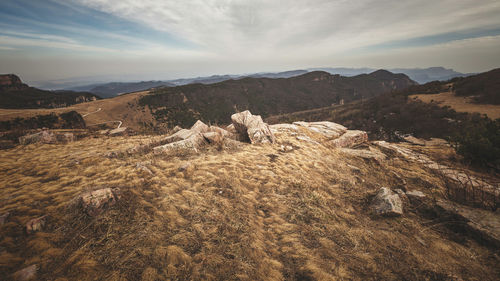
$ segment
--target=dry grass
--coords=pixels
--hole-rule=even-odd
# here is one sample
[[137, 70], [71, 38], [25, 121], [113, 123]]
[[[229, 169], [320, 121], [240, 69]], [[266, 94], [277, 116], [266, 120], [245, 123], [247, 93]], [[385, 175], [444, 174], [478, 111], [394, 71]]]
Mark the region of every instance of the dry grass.
[[[407, 189], [418, 189], [433, 197], [441, 197], [445, 190], [439, 178], [420, 167], [394, 157], [380, 163], [346, 156], [326, 147], [305, 143], [284, 135], [277, 135], [278, 143], [273, 145], [247, 145], [229, 150], [210, 148], [199, 154], [184, 153], [158, 156], [147, 153], [132, 154], [118, 153], [116, 158], [105, 157], [109, 151], [125, 151], [134, 145], [149, 143], [151, 138], [143, 136], [87, 139], [64, 145], [31, 145], [0, 151], [1, 202], [0, 213], [11, 211], [9, 221], [0, 228], [0, 278], [6, 279], [14, 271], [34, 263], [40, 264], [39, 279], [62, 280], [360, 280], [495, 280], [500, 276], [498, 255], [494, 251], [465, 238], [458, 242], [451, 240], [446, 230], [426, 227], [427, 220], [409, 208], [402, 218], [379, 219], [370, 215], [368, 202], [380, 186], [396, 187], [400, 181], [395, 174], [407, 180]], [[87, 217], [72, 200], [84, 191], [101, 187], [120, 187], [123, 199], [97, 218]], [[23, 225], [31, 219], [45, 214], [49, 216], [45, 231], [28, 236], [23, 231]], [[278, 151], [281, 144], [293, 145], [294, 150], [286, 153]], [[181, 172], [178, 168], [188, 161], [193, 167]], [[137, 162], [147, 166], [152, 174], [137, 168]], [[356, 175], [347, 164], [360, 168], [361, 172]]]
[[[143, 91], [124, 95], [121, 95], [111, 99], [105, 99], [89, 102], [77, 104], [68, 107], [51, 109], [0, 109], [0, 121], [13, 119], [18, 117], [23, 118], [27, 118], [36, 116], [49, 114], [53, 112], [57, 114], [74, 110], [83, 115], [87, 113], [93, 113], [83, 118], [87, 125], [97, 124], [105, 122], [121, 120], [124, 127], [129, 127], [135, 130], [140, 131], [143, 127], [144, 123], [149, 124], [154, 124], [155, 120], [148, 109], [144, 109], [138, 105], [138, 100], [143, 96], [149, 93], [148, 91]], [[117, 125], [117, 123], [108, 124], [112, 127]], [[101, 111], [96, 112], [100, 107]]]
[[478, 104], [473, 102], [471, 97], [463, 97], [455, 96], [453, 92], [444, 92], [437, 94], [411, 95], [410, 98], [415, 98], [427, 103], [435, 103], [441, 106], [449, 106], [456, 111], [459, 112], [475, 113], [486, 114], [490, 118], [494, 120], [500, 117], [500, 105], [482, 104]]

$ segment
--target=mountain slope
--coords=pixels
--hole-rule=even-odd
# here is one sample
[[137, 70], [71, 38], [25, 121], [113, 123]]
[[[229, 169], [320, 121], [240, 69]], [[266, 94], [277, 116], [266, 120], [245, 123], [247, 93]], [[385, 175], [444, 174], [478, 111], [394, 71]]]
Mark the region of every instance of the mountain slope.
[[238, 111], [249, 110], [264, 117], [270, 115], [314, 108], [376, 96], [385, 92], [403, 89], [416, 83], [403, 74], [393, 74], [387, 71], [380, 70], [369, 74], [365, 74], [353, 77], [344, 77], [337, 75], [331, 75], [325, 72], [312, 72], [299, 76], [286, 79], [252, 78], [245, 78], [237, 80], [231, 80], [209, 85], [195, 84], [155, 90], [151, 94], [141, 98], [140, 104], [151, 109], [157, 121], [168, 123], [170, 126], [179, 125], [186, 126], [193, 123], [197, 118], [207, 122], [218, 123], [227, 123], [231, 113]]
[[93, 94], [85, 92], [61, 91], [47, 91], [34, 88], [22, 83], [18, 76], [11, 74], [6, 75], [0, 75], [0, 108], [16, 109], [27, 108], [52, 108], [63, 107], [75, 104], [99, 99], [99, 97]]

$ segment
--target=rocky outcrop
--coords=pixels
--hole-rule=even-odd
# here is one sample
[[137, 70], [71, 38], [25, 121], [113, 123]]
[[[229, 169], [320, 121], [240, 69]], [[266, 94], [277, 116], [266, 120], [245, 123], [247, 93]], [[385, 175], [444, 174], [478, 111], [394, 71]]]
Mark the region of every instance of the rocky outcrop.
[[120, 197], [120, 190], [118, 189], [105, 188], [103, 189], [95, 190], [82, 194], [79, 199], [82, 206], [86, 213], [91, 216], [96, 216], [103, 212], [104, 209], [115, 204]]
[[[189, 136], [185, 139], [183, 139], [163, 145], [152, 148], [155, 154], [159, 154], [175, 150], [191, 150], [197, 152], [200, 147], [205, 143], [205, 139], [201, 133], [197, 133], [189, 131], [184, 133]], [[178, 133], [182, 132], [182, 130], [179, 132]]]
[[365, 159], [373, 159], [379, 161], [384, 160], [386, 159], [386, 155], [376, 149], [374, 149], [370, 147], [371, 148], [367, 150], [365, 149], [356, 149], [344, 148], [340, 148], [340, 152], [356, 157], [362, 158]]
[[432, 160], [427, 156], [404, 147], [397, 144], [385, 142], [386, 141], [375, 141], [373, 143], [383, 149], [396, 153], [401, 156], [408, 160], [423, 164], [424, 166], [442, 174], [451, 180], [463, 185], [470, 185], [475, 188], [483, 188], [486, 190], [491, 190], [499, 193], [500, 191], [489, 184], [473, 176], [449, 167], [445, 165], [440, 164]]
[[435, 207], [441, 212], [444, 212], [452, 215], [455, 221], [460, 220], [455, 223], [461, 223], [461, 227], [465, 226], [472, 237], [481, 243], [486, 243], [494, 246], [500, 249], [500, 217], [497, 212], [493, 212], [475, 208], [471, 208], [466, 206], [455, 204], [448, 201], [438, 200]]
[[26, 84], [22, 83], [21, 79], [17, 76], [13, 74], [7, 74], [5, 75], [0, 75], [0, 90], [21, 90], [29, 87]]
[[372, 209], [375, 214], [385, 216], [398, 216], [403, 214], [403, 209], [402, 202], [399, 196], [391, 191], [390, 188], [382, 187], [379, 191], [375, 197], [372, 202]]
[[75, 140], [74, 133], [56, 133], [52, 131], [46, 130], [42, 131], [37, 133], [31, 134], [26, 135], [19, 138], [19, 143], [23, 145], [31, 144], [36, 143], [52, 144], [59, 143], [66, 143], [71, 142]]
[[343, 135], [347, 132], [347, 128], [339, 124], [327, 121], [322, 121], [320, 122], [294, 122], [293, 125], [300, 126], [306, 128], [311, 131], [315, 133], [318, 133], [328, 138], [334, 138], [334, 139], [338, 138]]
[[347, 130], [345, 133], [336, 139], [333, 140], [329, 143], [334, 147], [353, 147], [360, 144], [364, 143], [368, 141], [368, 136], [366, 132], [365, 131], [353, 130]]
[[56, 143], [56, 138], [53, 132], [46, 130], [40, 132], [23, 136], [19, 138], [19, 143], [23, 145], [25, 145], [35, 143]]
[[252, 115], [247, 109], [247, 111], [236, 113], [231, 116], [232, 124], [234, 125], [236, 132], [253, 144], [262, 143], [275, 143], [275, 137], [268, 124], [263, 122], [261, 116], [257, 115]]

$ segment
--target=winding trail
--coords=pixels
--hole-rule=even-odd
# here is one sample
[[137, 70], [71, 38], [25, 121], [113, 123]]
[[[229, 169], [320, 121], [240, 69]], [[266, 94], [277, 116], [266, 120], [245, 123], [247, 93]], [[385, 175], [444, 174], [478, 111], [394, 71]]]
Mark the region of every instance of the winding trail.
[[96, 113], [102, 110], [102, 108], [98, 108], [96, 111], [84, 114], [84, 115], [81, 116], [84, 117], [85, 117], [91, 114]]
[[[117, 120], [113, 121], [108, 121], [100, 123], [92, 124], [86, 126], [91, 126], [103, 124], [112, 123], [118, 122], [119, 123], [116, 129], [120, 128], [123, 123], [121, 120]], [[85, 117], [91, 114], [97, 113], [98, 112], [102, 110], [102, 108], [98, 108], [96, 111], [87, 113], [81, 116], [84, 117]]]

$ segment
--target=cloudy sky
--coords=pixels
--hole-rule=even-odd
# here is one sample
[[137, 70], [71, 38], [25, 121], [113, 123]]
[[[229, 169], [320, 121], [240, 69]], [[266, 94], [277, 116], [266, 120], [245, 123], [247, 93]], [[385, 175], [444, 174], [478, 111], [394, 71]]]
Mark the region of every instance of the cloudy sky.
[[17, 73], [26, 82], [84, 77], [91, 79], [101, 78], [119, 80], [148, 79], [167, 79], [204, 75], [288, 70], [312, 67], [369, 67], [378, 68], [442, 66], [464, 72], [478, 72], [500, 67], [500, 1], [495, 0], [87, 0], [0, 0], [0, 73]]

